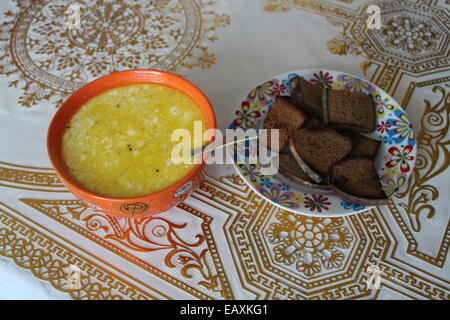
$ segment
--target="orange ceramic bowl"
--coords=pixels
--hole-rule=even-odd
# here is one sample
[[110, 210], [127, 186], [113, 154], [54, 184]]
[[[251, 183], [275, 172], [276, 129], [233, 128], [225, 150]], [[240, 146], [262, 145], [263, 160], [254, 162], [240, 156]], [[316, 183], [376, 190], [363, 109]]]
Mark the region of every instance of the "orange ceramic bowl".
[[111, 215], [123, 217], [139, 217], [161, 213], [177, 205], [190, 195], [203, 179], [205, 172], [205, 163], [196, 164], [186, 176], [172, 185], [160, 191], [147, 195], [130, 198], [116, 198], [99, 195], [84, 189], [69, 173], [62, 155], [62, 139], [64, 131], [72, 116], [88, 101], [98, 95], [113, 88], [136, 83], [151, 83], [164, 85], [179, 90], [193, 99], [204, 114], [206, 121], [206, 128], [216, 129], [215, 113], [208, 99], [195, 85], [181, 77], [171, 73], [155, 70], [130, 70], [110, 74], [89, 83], [75, 92], [59, 107], [50, 124], [47, 136], [47, 147], [50, 160], [58, 176], [69, 190], [76, 196], [86, 202], [97, 210]]

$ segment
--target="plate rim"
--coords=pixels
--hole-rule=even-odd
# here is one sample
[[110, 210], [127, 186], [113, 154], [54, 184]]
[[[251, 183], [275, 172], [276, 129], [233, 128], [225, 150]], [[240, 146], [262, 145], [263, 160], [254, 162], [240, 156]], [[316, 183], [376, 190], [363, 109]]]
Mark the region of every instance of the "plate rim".
[[[297, 209], [293, 209], [285, 207], [260, 193], [256, 188], [256, 186], [247, 181], [247, 177], [239, 170], [237, 162], [233, 160], [232, 164], [239, 176], [244, 182], [248, 186], [259, 196], [279, 208], [296, 214], [301, 214], [306, 216], [322, 218], [342, 217], [359, 214], [363, 212], [371, 210], [380, 206], [366, 206], [362, 209], [353, 211], [349, 211], [342, 213], [331, 213], [335, 211], [313, 212], [300, 211]], [[344, 74], [363, 80], [373, 86], [376, 90], [385, 94], [395, 103], [406, 116], [409, 120], [410, 118], [401, 105], [391, 95], [381, 88], [365, 78], [346, 72], [331, 69], [317, 68], [305, 68], [303, 69], [298, 69], [284, 72], [265, 79], [262, 82], [258, 82], [257, 86], [274, 79], [278, 79], [293, 73], [300, 75], [307, 73], [315, 73], [320, 71], [325, 72]], [[414, 159], [411, 163], [411, 172], [403, 185], [392, 195], [388, 199], [389, 202], [399, 191], [407, 186], [410, 175], [413, 173], [417, 159], [417, 137], [416, 140], [416, 144], [413, 149], [414, 151]], [[310, 188], [316, 191], [318, 191], [313, 193], [323, 195], [325, 194], [319, 189]], [[228, 125], [233, 122], [233, 117], [235, 109], [233, 109], [232, 117], [228, 123]], [[416, 138], [417, 136], [413, 126], [412, 130]], [[229, 150], [227, 147], [227, 152], [229, 155]], [[338, 197], [334, 192], [333, 195]], [[249, 90], [249, 92], [255, 88]], [[282, 183], [284, 182], [278, 181]]]

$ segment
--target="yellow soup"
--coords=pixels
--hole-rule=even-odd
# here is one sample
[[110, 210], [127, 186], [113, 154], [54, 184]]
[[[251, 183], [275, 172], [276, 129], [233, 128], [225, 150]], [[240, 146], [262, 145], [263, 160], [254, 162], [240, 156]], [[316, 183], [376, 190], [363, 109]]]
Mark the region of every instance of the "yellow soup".
[[174, 164], [171, 160], [172, 147], [179, 142], [171, 142], [171, 135], [173, 130], [181, 128], [188, 130], [193, 138], [194, 130], [194, 121], [201, 121], [205, 129], [205, 119], [200, 109], [192, 99], [178, 90], [157, 84], [134, 84], [112, 89], [88, 101], [73, 117], [64, 132], [62, 147], [63, 157], [71, 175], [86, 189], [95, 193], [107, 196], [125, 198], [139, 196], [157, 192], [180, 180], [191, 170], [193, 164]]

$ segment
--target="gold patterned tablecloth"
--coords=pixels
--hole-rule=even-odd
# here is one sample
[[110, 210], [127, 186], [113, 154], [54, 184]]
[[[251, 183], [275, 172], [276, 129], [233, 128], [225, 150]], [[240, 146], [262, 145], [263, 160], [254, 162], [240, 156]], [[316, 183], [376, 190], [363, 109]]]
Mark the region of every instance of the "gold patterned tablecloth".
[[[252, 0], [212, 1], [206, 0], [50, 1], [7, 0], [0, 4], [0, 234], [0, 259], [12, 259], [17, 265], [76, 299], [348, 299], [450, 299], [450, 270], [448, 255], [450, 240], [450, 132], [450, 2], [446, 0], [377, 1], [347, 0], [323, 1], [299, 0]], [[51, 169], [46, 155], [45, 138], [48, 123], [61, 101], [86, 82], [114, 71], [135, 68], [157, 68], [179, 73], [199, 85], [210, 98], [216, 111], [220, 128], [226, 128], [239, 101], [251, 87], [276, 74], [302, 68], [325, 68], [345, 71], [365, 77], [391, 94], [406, 110], [417, 131], [419, 150], [415, 171], [405, 190], [386, 206], [342, 218], [325, 219], [291, 215], [256, 195], [237, 175], [232, 167], [215, 165], [210, 167], [205, 181], [193, 196], [176, 208], [152, 218], [133, 221], [110, 217], [93, 211], [69, 193]], [[299, 233], [289, 232], [291, 238], [281, 240], [276, 228], [281, 224], [292, 232], [303, 225], [324, 242], [310, 253], [310, 263], [298, 263], [299, 257], [282, 249]], [[381, 29], [368, 29], [367, 6], [376, 3], [381, 10]], [[80, 29], [67, 29], [68, 7], [72, 3], [81, 8]], [[72, 264], [81, 269], [81, 288], [68, 287], [68, 269]], [[366, 282], [374, 265], [381, 271], [380, 289], [368, 289]]]

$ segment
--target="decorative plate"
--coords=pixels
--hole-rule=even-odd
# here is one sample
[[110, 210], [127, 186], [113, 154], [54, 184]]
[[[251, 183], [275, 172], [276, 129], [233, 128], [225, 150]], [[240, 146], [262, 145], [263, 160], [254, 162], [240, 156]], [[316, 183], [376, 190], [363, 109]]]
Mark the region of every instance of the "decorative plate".
[[[279, 95], [290, 95], [290, 89], [288, 84], [291, 78], [298, 75], [314, 84], [337, 90], [346, 90], [371, 94], [376, 104], [377, 120], [375, 132], [365, 135], [382, 141], [375, 162], [376, 168], [383, 188], [389, 196], [404, 187], [414, 167], [417, 149], [415, 134], [411, 123], [405, 112], [393, 98], [374, 84], [353, 75], [337, 71], [305, 69], [282, 74], [259, 85], [251, 90], [234, 113], [229, 129], [238, 129], [261, 128], [265, 117], [270, 109], [275, 97]], [[349, 202], [336, 195], [331, 191], [314, 189], [298, 184], [279, 174], [269, 176], [261, 174], [260, 164], [238, 164], [238, 158], [235, 153], [234, 165], [242, 179], [257, 193], [281, 208], [294, 212], [312, 216], [341, 216], [360, 212], [371, 208], [371, 207]], [[248, 145], [243, 148], [238, 148], [238, 155], [246, 148], [248, 152]]]

